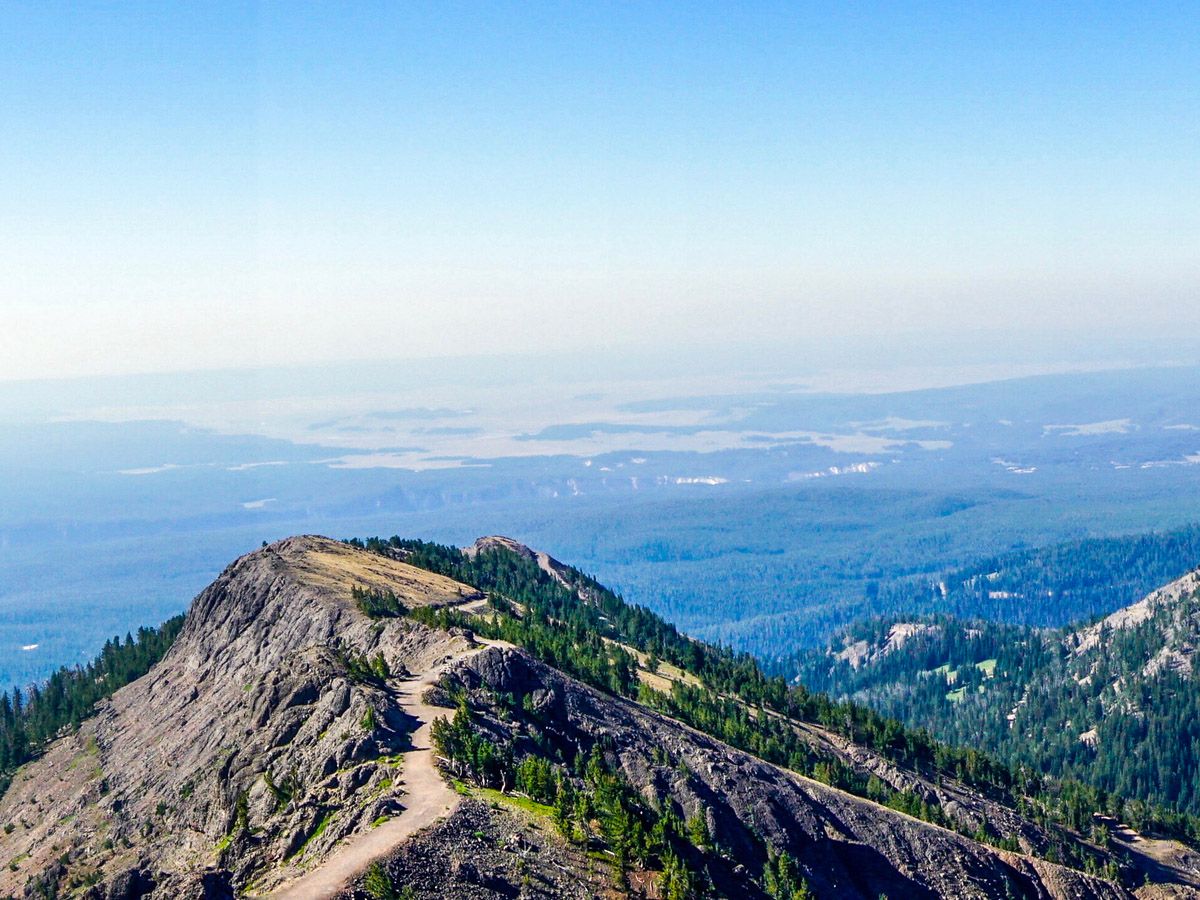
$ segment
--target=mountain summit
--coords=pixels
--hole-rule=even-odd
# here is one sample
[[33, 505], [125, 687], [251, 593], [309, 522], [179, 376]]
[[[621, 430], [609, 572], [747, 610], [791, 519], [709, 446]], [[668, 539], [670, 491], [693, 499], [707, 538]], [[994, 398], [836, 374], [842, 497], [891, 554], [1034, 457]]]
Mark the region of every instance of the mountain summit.
[[787, 692], [744, 659], [691, 640], [567, 566], [506, 538], [483, 538], [465, 551], [412, 541], [340, 542], [306, 535], [281, 541], [237, 560], [194, 600], [182, 630], [163, 660], [19, 771], [0, 803], [0, 894], [122, 900], [146, 897], [670, 897], [951, 897], [1122, 898], [1147, 879], [1186, 890], [1181, 871], [1142, 867], [1052, 820], [1043, 798], [972, 751], [949, 751], [864, 712]]

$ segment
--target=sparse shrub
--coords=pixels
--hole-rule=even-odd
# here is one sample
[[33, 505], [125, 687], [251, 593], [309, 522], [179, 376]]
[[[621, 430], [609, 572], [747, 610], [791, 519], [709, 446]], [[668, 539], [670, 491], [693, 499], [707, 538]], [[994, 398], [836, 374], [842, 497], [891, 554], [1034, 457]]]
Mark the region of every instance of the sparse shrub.
[[689, 841], [696, 847], [703, 850], [709, 848], [712, 842], [707, 823], [707, 819], [703, 808], [687, 819], [686, 828]]
[[363, 882], [363, 887], [367, 894], [375, 900], [400, 900], [400, 896], [395, 889], [391, 876], [379, 861], [372, 863], [368, 869]]
[[402, 617], [408, 613], [408, 608], [392, 591], [382, 592], [371, 591], [363, 588], [353, 587], [352, 592], [352, 597], [362, 612], [373, 619]]
[[248, 791], [241, 791], [238, 795], [235, 807], [235, 816], [234, 833], [241, 833], [248, 832], [249, 828], [248, 819], [249, 814]]

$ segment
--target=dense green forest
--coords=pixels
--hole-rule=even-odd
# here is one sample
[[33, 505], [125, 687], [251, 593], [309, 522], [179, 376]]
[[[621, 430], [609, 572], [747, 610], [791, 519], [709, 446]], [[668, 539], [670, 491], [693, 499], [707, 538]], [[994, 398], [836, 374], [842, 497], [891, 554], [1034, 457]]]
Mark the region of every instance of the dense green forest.
[[108, 641], [94, 661], [83, 667], [61, 668], [44, 683], [0, 694], [0, 794], [6, 788], [16, 768], [40, 754], [46, 745], [66, 729], [75, 727], [93, 712], [97, 702], [112, 695], [116, 690], [142, 676], [165, 655], [182, 627], [185, 617], [181, 615], [169, 619], [157, 628], [139, 628], [136, 636], [115, 637]]
[[[901, 564], [867, 578], [855, 578], [860, 597], [852, 602], [845, 601], [846, 584], [830, 586], [830, 596], [839, 598], [828, 624], [839, 618], [838, 631], [854, 624], [843, 616], [852, 611], [856, 621], [882, 618], [948, 615], [1017, 625], [1063, 627], [1119, 609], [1195, 567], [1200, 560], [1200, 524], [1170, 531], [1070, 541], [988, 557], [953, 569], [911, 573]], [[769, 617], [755, 621], [762, 633], [755, 639], [756, 651], [771, 674], [795, 675], [799, 659], [810, 656], [812, 632], [794, 633], [787, 616], [775, 621]]]
[[[408, 615], [432, 627], [463, 627], [522, 646], [544, 661], [605, 691], [630, 697], [763, 758], [851, 792], [947, 827], [957, 827], [954, 818], [938, 807], [852, 770], [835, 757], [823, 755], [793, 729], [787, 720], [815, 723], [933, 778], [950, 777], [975, 786], [1048, 826], [1060, 838], [1042, 850], [1048, 858], [1096, 872], [1100, 865], [1092, 849], [1070, 833], [1091, 831], [1094, 812], [1128, 818], [1135, 811], [1140, 825], [1193, 840], [1200, 836], [1200, 821], [1139, 802], [1130, 809], [1120, 797], [1074, 780], [1046, 780], [1029, 767], [1011, 767], [972, 747], [960, 748], [937, 741], [925, 729], [907, 727], [858, 703], [833, 701], [826, 695], [765, 675], [752, 657], [690, 639], [650, 611], [630, 604], [575, 569], [566, 571], [566, 586], [539, 568], [535, 560], [499, 548], [468, 556], [456, 548], [394, 538], [351, 542], [457, 579], [489, 593], [493, 615], [473, 618], [450, 608], [412, 610]], [[670, 695], [648, 689], [637, 677], [635, 660], [627, 646], [699, 676], [700, 687], [675, 682]], [[984, 830], [970, 836], [1006, 847], [1011, 840]], [[491, 758], [504, 767], [507, 757], [499, 751]]]
[[[997, 556], [953, 572], [936, 583], [926, 583], [933, 610], [959, 616], [1030, 626], [1059, 627], [1107, 613], [1126, 605], [1193, 569], [1200, 561], [1200, 525], [1169, 532], [1074, 541]], [[898, 603], [882, 591], [873, 612], [886, 616]]]
[[[1200, 813], [1200, 676], [1191, 671], [1191, 652], [1200, 636], [1200, 597], [1192, 595], [1158, 606], [1150, 617], [1132, 628], [1101, 628], [1095, 646], [1081, 646], [1081, 633], [1070, 630], [1048, 631], [947, 617], [929, 619], [900, 646], [887, 642], [896, 620], [883, 619], [862, 623], [847, 631], [835, 645], [868, 648], [857, 668], [849, 658], [814, 652], [799, 662], [799, 678], [816, 689], [866, 704], [909, 723], [919, 723], [944, 740], [982, 747], [1012, 765], [1027, 765], [1054, 775], [1084, 781], [1101, 790], [1162, 805], [1193, 816]], [[1144, 810], [1135, 803], [1125, 807], [1135, 824]]]
[[[638, 512], [654, 523], [655, 537], [627, 511], [609, 515], [608, 523], [589, 520], [589, 528], [613, 532], [590, 542], [572, 540], [571, 529], [547, 539], [562, 558], [596, 560], [607, 584], [648, 605], [691, 635], [751, 652], [776, 674], [798, 648], [825, 646], [832, 634], [859, 619], [877, 615], [932, 615], [940, 612], [1056, 628], [1120, 607], [1200, 561], [1200, 528], [1180, 526], [1157, 532], [1113, 513], [1115, 498], [1089, 497], [1089, 513], [1074, 513], [1075, 527], [1049, 527], [1057, 515], [1068, 515], [1065, 497], [1044, 504], [1006, 492], [965, 485], [961, 491], [873, 490], [827, 485], [819, 489], [765, 492], [701, 503], [664, 503]], [[1004, 598], [1002, 585], [985, 591], [965, 583], [973, 574], [986, 575], [1002, 567], [998, 563], [1051, 577], [1078, 576], [1078, 581], [1058, 583], [1055, 595]], [[1090, 558], [1095, 565], [1073, 565]]]

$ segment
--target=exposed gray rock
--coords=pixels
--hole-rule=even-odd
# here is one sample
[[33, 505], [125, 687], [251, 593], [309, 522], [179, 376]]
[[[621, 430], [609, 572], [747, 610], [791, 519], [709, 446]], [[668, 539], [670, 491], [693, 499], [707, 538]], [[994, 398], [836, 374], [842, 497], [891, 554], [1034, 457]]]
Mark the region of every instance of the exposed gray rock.
[[[1116, 885], [1041, 860], [999, 850], [773, 766], [634, 703], [597, 692], [540, 663], [518, 650], [489, 649], [460, 664], [445, 678], [444, 690], [459, 685], [469, 691], [473, 703], [486, 709], [498, 693], [540, 698], [539, 729], [555, 746], [588, 748], [597, 742], [607, 750], [631, 784], [644, 795], [672, 805], [683, 818], [704, 810], [715, 842], [725, 849], [725, 860], [709, 870], [713, 880], [726, 896], [753, 896], [757, 889], [749, 876], [761, 870], [765, 842], [796, 857], [818, 897], [859, 898], [986, 898], [1012, 896], [1027, 898], [1122, 898], [1130, 895]], [[480, 724], [502, 740], [508, 728], [503, 715], [483, 717]]]
[[393, 671], [424, 671], [467, 641], [399, 619], [371, 621], [357, 609], [349, 593], [354, 585], [394, 591], [408, 604], [456, 602], [478, 596], [474, 590], [435, 575], [322, 538], [291, 538], [239, 559], [194, 601], [184, 628], [168, 656], [145, 677], [118, 692], [78, 733], [57, 742], [43, 758], [24, 768], [0, 803], [0, 821], [15, 823], [11, 834], [0, 834], [0, 858], [19, 862], [0, 871], [0, 895], [23, 893], [31, 876], [45, 876], [66, 848], [73, 848], [58, 881], [96, 878], [117, 897], [147, 895], [177, 898], [185, 877], [212, 896], [249, 883], [265, 888], [323, 857], [341, 839], [404, 807], [403, 777], [393, 757], [407, 747], [411, 724], [394, 697], [401, 681], [357, 682], [347, 672], [346, 655], [384, 659]]
[[[506, 808], [493, 809], [478, 801], [466, 801], [443, 823], [414, 837], [386, 862], [386, 870], [395, 888], [408, 887], [422, 900], [493, 900], [500, 897], [521, 897], [530, 900], [588, 900], [613, 890], [605, 866], [596, 866], [583, 851], [564, 842], [545, 822]], [[343, 893], [338, 900], [372, 900], [361, 884]]]

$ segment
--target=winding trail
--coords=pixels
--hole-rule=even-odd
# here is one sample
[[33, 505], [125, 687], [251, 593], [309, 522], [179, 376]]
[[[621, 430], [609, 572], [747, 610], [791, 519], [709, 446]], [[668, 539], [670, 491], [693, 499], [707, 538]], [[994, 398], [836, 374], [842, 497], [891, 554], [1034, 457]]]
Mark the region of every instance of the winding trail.
[[507, 646], [502, 642], [479, 640], [480, 646], [449, 656], [438, 665], [405, 684], [398, 692], [400, 707], [421, 724], [411, 734], [412, 748], [403, 754], [402, 777], [405, 788], [404, 809], [396, 816], [379, 826], [356, 835], [332, 851], [326, 860], [309, 872], [278, 888], [269, 895], [274, 900], [314, 900], [333, 897], [343, 890], [374, 861], [381, 858], [414, 833], [437, 822], [452, 813], [462, 799], [446, 782], [437, 770], [431, 745], [431, 729], [434, 719], [450, 716], [453, 711], [423, 703], [422, 696], [451, 666], [492, 646]]

